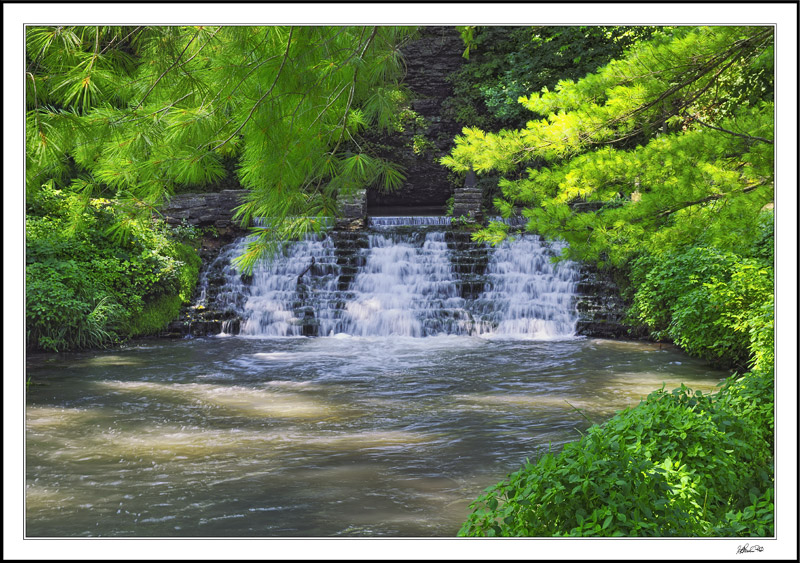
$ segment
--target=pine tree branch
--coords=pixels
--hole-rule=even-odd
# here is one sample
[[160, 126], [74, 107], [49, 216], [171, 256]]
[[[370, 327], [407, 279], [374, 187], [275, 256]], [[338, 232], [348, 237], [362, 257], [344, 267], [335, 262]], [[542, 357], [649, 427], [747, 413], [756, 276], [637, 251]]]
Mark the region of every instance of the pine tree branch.
[[[646, 123], [623, 136], [599, 142], [592, 141], [593, 136], [603, 129], [611, 127], [620, 122], [624, 121], [644, 112], [702, 78], [724, 64], [704, 86], [694, 93], [690, 93], [691, 98], [680, 102], [669, 114], [676, 115], [694, 102], [712, 86], [716, 84], [720, 75], [736, 62], [737, 56], [749, 48], [759, 47], [773, 32], [770, 28], [756, 34], [733, 43], [729, 48], [703, 63], [688, 70], [682, 75], [683, 80], [664, 91], [654, 99], [631, 110], [623, 115], [616, 117], [585, 133], [579, 134], [580, 140], [584, 143], [595, 145], [614, 144], [632, 138], [644, 131], [650, 123]], [[556, 145], [557, 141], [548, 141], [539, 145], [525, 148], [524, 152], [530, 153], [535, 152], [547, 146]], [[664, 119], [668, 116], [660, 116]]]
[[712, 129], [732, 135], [743, 138], [748, 140], [765, 142], [769, 144], [774, 144], [774, 141], [761, 137], [748, 135], [734, 132], [720, 127], [714, 126], [707, 124], [696, 118], [693, 118], [693, 122], [694, 121], [703, 126]]
[[[688, 202], [683, 202], [669, 209], [667, 209], [655, 214], [631, 218], [626, 222], [629, 224], [639, 223], [644, 221], [664, 218], [683, 209], [697, 205], [726, 198], [733, 195], [749, 193], [760, 187], [767, 185], [771, 182], [767, 178], [760, 182], [745, 187], [740, 190], [735, 190], [731, 192], [710, 195], [700, 199]], [[582, 228], [592, 232], [595, 228], [590, 226], [586, 226]], [[614, 230], [618, 227], [608, 225], [607, 230]], [[562, 229], [566, 231], [579, 232], [579, 229]]]
[[35, 76], [30, 72], [26, 71], [26, 75], [30, 78], [33, 86], [34, 96], [34, 104], [35, 108], [37, 117], [37, 124], [39, 120], [38, 113], [39, 106], [38, 101], [38, 97]]
[[183, 67], [200, 54], [200, 53], [216, 35], [218, 33], [222, 30], [222, 26], [219, 26], [216, 31], [214, 31], [204, 44], [200, 47], [194, 55], [179, 65]]
[[701, 89], [688, 103], [683, 105], [684, 107], [695, 100], [706, 91], [714, 83], [721, 73], [732, 65], [736, 59], [734, 55], [740, 54], [743, 50], [772, 33], [770, 29], [752, 36], [738, 41], [732, 45], [729, 49], [713, 58], [697, 69], [693, 76], [674, 86], [665, 91], [655, 99], [608, 123], [624, 120], [636, 114], [646, 110], [654, 106], [658, 103], [687, 86], [695, 82], [731, 58], [727, 65], [718, 71], [708, 84]]
[[[341, 133], [337, 142], [330, 154], [335, 154], [339, 147], [344, 137], [347, 127], [347, 123], [350, 109], [354, 96], [355, 88], [357, 83], [358, 71], [358, 67], [356, 67], [346, 107], [344, 113]], [[365, 43], [358, 58], [363, 58], [363, 56], [377, 34], [378, 28], [374, 26], [371, 34]]]
[[[230, 92], [228, 95], [229, 97], [233, 95], [245, 81], [250, 75], [263, 65], [272, 60], [278, 57], [278, 54], [267, 58], [261, 61], [250, 70], [237, 84]], [[200, 109], [204, 109], [214, 103], [222, 94], [225, 88], [221, 88], [214, 97], [207, 103], [204, 102], [201, 104], [202, 108]]]
[[88, 77], [89, 76], [94, 65], [98, 57], [99, 43], [99, 31], [100, 27], [98, 25], [96, 28], [95, 46], [93, 55], [86, 73]]
[[736, 190], [722, 194], [712, 194], [703, 198], [692, 201], [686, 201], [675, 206], [655, 214], [641, 217], [636, 217], [628, 221], [628, 223], [640, 223], [652, 219], [661, 219], [688, 207], [692, 207], [700, 204], [718, 200], [737, 194], [745, 194], [761, 187], [769, 184], [769, 180], [765, 179], [760, 182], [746, 186], [740, 190]]
[[[119, 43], [123, 43], [131, 36], [142, 28], [142, 26], [138, 26], [122, 39]], [[116, 40], [116, 34], [107, 45], [103, 49], [100, 54], [104, 54], [114, 43]]]
[[201, 31], [201, 29], [198, 29], [194, 36], [190, 40], [186, 45], [177, 58], [170, 67], [163, 72], [145, 94], [141, 101], [139, 103], [132, 111], [139, 109], [155, 87], [168, 72], [177, 66], [186, 51], [195, 39], [197, 38]]
[[[662, 218], [686, 208], [712, 201], [723, 199], [735, 194], [742, 194], [750, 192], [769, 183], [766, 179], [760, 182], [732, 192], [717, 194], [713, 194], [695, 201], [681, 203], [677, 206], [660, 212], [650, 217], [652, 218]], [[639, 222], [634, 220], [633, 220], [630, 222]], [[645, 218], [640, 219], [644, 220]]]
[[272, 93], [281, 75], [288, 58], [290, 50], [294, 27], [291, 27], [290, 30], [286, 48], [281, 64], [271, 86], [267, 92], [259, 98], [250, 110], [247, 117], [233, 133], [226, 139], [209, 150], [210, 153], [217, 150], [226, 144], [237, 135], [248, 122], [249, 122], [258, 106]]

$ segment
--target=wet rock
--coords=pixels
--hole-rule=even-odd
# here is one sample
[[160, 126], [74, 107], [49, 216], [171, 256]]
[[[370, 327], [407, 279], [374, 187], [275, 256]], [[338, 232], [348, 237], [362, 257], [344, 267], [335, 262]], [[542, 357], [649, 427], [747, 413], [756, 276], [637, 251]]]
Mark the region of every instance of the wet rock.
[[647, 332], [643, 327], [633, 326], [625, 322], [627, 312], [629, 304], [625, 302], [616, 283], [610, 273], [599, 270], [591, 264], [582, 264], [580, 268], [581, 278], [576, 285], [575, 306], [579, 317], [576, 328], [577, 335], [601, 338], [647, 338]]

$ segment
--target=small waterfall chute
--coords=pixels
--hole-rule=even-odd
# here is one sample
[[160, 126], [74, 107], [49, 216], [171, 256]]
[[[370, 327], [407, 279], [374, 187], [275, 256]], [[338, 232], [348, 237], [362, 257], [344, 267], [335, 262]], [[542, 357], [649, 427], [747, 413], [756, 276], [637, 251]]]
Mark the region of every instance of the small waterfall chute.
[[238, 334], [251, 337], [352, 335], [357, 336], [398, 336], [421, 337], [443, 334], [506, 338], [552, 339], [573, 337], [577, 321], [573, 300], [577, 276], [576, 266], [568, 261], [553, 262], [550, 257], [561, 252], [563, 244], [546, 242], [536, 235], [524, 234], [491, 248], [449, 228], [450, 217], [372, 217], [370, 231], [361, 233], [329, 232], [287, 244], [272, 260], [256, 266], [246, 283], [229, 263], [247, 245], [244, 238], [222, 252], [217, 261], [229, 265], [214, 264], [224, 281], [212, 307], [234, 310], [239, 319]]
[[369, 235], [369, 246], [364, 266], [355, 278], [352, 287], [353, 299], [346, 304], [343, 319], [342, 332], [359, 336], [407, 336], [418, 337], [453, 332], [454, 328], [447, 313], [452, 310], [463, 310], [464, 304], [459, 295], [443, 231], [432, 231], [427, 233], [421, 245], [416, 244], [412, 237], [393, 237], [382, 234]]
[[508, 337], [523, 337], [539, 339], [554, 339], [574, 334], [577, 316], [572, 303], [578, 272], [570, 262], [553, 263], [550, 258], [553, 252], [560, 253], [563, 245], [545, 243], [540, 237], [533, 235], [524, 235], [512, 240], [505, 240], [494, 248], [487, 267], [487, 281], [485, 289], [476, 301], [476, 306], [483, 311], [477, 330], [478, 334]]

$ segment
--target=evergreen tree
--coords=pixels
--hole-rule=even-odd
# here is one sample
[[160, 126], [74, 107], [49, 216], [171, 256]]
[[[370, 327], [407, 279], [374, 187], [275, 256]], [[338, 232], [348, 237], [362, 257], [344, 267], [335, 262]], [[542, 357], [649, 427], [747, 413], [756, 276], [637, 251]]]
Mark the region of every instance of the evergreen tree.
[[[494, 202], [505, 217], [522, 207], [530, 228], [547, 236], [563, 238], [570, 244], [567, 256], [621, 266], [642, 253], [658, 254], [702, 244], [738, 251], [755, 242], [759, 214], [773, 198], [773, 29], [769, 27], [737, 27], [669, 28], [654, 34], [653, 39], [635, 44], [625, 55], [577, 81], [561, 80], [555, 88], [519, 98], [520, 103], [534, 113], [524, 129], [488, 132], [466, 127], [451, 154], [442, 161], [454, 171], [501, 172], [503, 197]], [[507, 226], [494, 222], [476, 237], [493, 243], [507, 236]]]
[[523, 128], [531, 113], [518, 102], [518, 98], [546, 87], [553, 89], [560, 80], [577, 80], [623, 54], [625, 49], [637, 42], [650, 37], [659, 28], [647, 26], [468, 26], [458, 27], [467, 46], [464, 55], [468, 60], [453, 77], [454, 97], [450, 104], [457, 120], [465, 126], [486, 129]]

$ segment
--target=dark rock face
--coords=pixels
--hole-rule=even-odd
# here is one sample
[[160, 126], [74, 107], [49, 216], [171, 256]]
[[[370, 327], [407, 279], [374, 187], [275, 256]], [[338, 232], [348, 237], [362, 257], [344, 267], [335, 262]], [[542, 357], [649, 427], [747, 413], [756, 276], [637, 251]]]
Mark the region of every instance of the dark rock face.
[[[222, 247], [247, 234], [247, 230], [233, 220], [234, 209], [242, 203], [247, 190], [239, 189], [229, 189], [214, 193], [177, 194], [160, 210], [167, 224], [177, 225], [184, 222], [202, 229], [203, 235], [199, 252], [204, 268], [210, 268], [207, 277], [223, 281], [223, 273], [214, 271], [215, 261]], [[223, 324], [227, 322], [234, 323], [239, 322], [230, 316], [217, 311], [204, 310], [191, 306], [184, 306], [179, 316], [161, 334], [165, 337], [203, 336], [219, 334], [223, 329]], [[219, 284], [209, 283], [209, 287], [217, 288]]]
[[624, 322], [628, 306], [621, 295], [617, 285], [609, 275], [588, 264], [581, 264], [581, 278], [577, 285], [576, 291], [578, 295], [575, 303], [579, 317], [576, 330], [578, 335], [602, 338], [627, 338], [640, 339], [647, 337], [647, 331], [640, 327], [630, 326]]
[[214, 227], [221, 234], [231, 233], [235, 236], [244, 231], [233, 219], [234, 209], [242, 203], [247, 190], [239, 189], [237, 190], [225, 190], [215, 193], [181, 194], [173, 196], [167, 204], [161, 208], [161, 212], [168, 224], [179, 224], [184, 221], [192, 225], [200, 227]]
[[461, 126], [443, 115], [442, 104], [452, 93], [452, 86], [447, 80], [448, 75], [459, 69], [464, 60], [462, 54], [465, 46], [455, 27], [431, 26], [422, 28], [419, 37], [401, 48], [408, 69], [404, 82], [414, 95], [409, 107], [414, 113], [403, 125], [404, 131], [368, 137], [379, 155], [404, 167], [406, 180], [402, 188], [394, 193], [382, 193], [376, 189], [368, 190], [368, 206], [372, 214], [398, 215], [411, 214], [397, 209], [405, 207], [415, 207], [415, 214], [444, 214], [446, 203], [452, 192], [447, 169], [438, 163], [438, 159], [451, 151], [454, 137], [461, 132]]
[[247, 230], [232, 219], [236, 207], [242, 203], [247, 190], [238, 190], [225, 190], [215, 193], [183, 194], [176, 195], [160, 210], [167, 223], [175, 225], [185, 222], [196, 227], [203, 229], [204, 233], [200, 254], [206, 264], [214, 259], [219, 248], [246, 234]]

